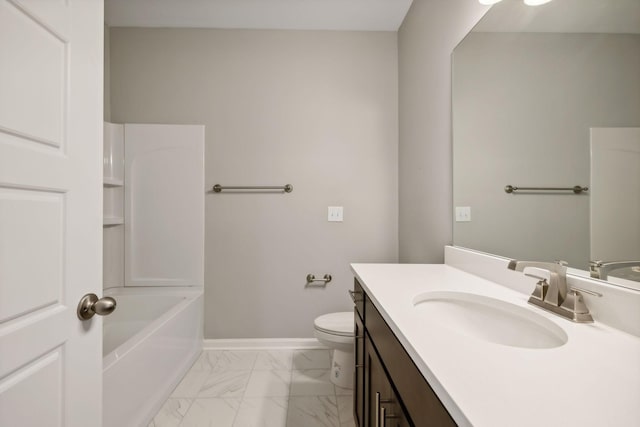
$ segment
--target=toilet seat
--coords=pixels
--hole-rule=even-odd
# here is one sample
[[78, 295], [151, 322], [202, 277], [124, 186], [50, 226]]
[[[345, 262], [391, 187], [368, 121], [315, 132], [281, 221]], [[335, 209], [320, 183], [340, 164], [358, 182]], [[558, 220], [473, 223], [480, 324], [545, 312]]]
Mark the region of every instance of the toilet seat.
[[314, 326], [316, 330], [327, 334], [345, 337], [354, 337], [354, 316], [353, 312], [339, 312], [337, 313], [330, 313], [317, 317], [314, 321]]

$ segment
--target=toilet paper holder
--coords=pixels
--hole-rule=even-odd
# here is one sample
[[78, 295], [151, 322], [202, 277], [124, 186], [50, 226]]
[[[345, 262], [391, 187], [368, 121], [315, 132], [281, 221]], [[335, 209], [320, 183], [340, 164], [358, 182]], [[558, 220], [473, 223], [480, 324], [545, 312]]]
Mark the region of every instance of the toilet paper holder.
[[331, 282], [332, 278], [331, 274], [326, 274], [321, 278], [316, 279], [315, 275], [314, 275], [310, 273], [306, 276], [307, 285], [308, 284], [316, 282], [322, 282], [325, 284]]

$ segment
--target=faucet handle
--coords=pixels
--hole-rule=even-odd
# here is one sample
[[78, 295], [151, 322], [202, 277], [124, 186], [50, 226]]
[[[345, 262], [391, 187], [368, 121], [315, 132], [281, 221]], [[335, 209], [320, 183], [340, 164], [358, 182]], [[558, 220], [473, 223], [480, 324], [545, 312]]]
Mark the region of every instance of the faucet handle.
[[[570, 288], [565, 299], [561, 305], [571, 317], [571, 320], [578, 322], [585, 323], [593, 322], [593, 318], [584, 302], [581, 293], [582, 289]], [[592, 293], [590, 290], [588, 293]]]
[[573, 286], [569, 288], [571, 289], [570, 290], [574, 292], [579, 292], [591, 295], [598, 297], [602, 297], [604, 295], [603, 294], [598, 292], [585, 289]]
[[525, 267], [526, 273], [524, 270], [523, 272], [525, 276], [535, 278], [541, 281], [547, 282], [551, 277], [552, 272], [545, 268], [535, 267]]
[[532, 274], [526, 274], [525, 272], [525, 276], [534, 277], [539, 280], [535, 288], [531, 294], [531, 297], [540, 301], [544, 301], [547, 296], [547, 292], [549, 291], [549, 283], [547, 283], [547, 279], [543, 277], [539, 277]]

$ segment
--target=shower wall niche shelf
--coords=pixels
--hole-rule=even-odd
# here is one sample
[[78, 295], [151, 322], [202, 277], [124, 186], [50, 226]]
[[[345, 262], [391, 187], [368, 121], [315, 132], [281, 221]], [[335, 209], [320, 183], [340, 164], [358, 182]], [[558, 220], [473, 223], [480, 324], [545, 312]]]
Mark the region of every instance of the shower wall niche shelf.
[[124, 193], [123, 189], [124, 183], [124, 126], [121, 124], [116, 124], [104, 122], [104, 129], [103, 172], [103, 225], [119, 225], [124, 223]]
[[103, 180], [103, 186], [106, 188], [122, 187], [124, 184], [123, 180], [109, 177], [105, 177]]
[[104, 122], [103, 137], [104, 144], [103, 157], [103, 288], [120, 287], [124, 285], [124, 165], [124, 125]]
[[103, 217], [103, 226], [111, 226], [124, 224], [124, 218], [122, 217], [105, 217], [107, 216]]
[[102, 220], [102, 225], [106, 226], [113, 225], [117, 225], [124, 224], [124, 218], [120, 216], [121, 217], [110, 216], [112, 217], [105, 216]]
[[104, 134], [103, 165], [103, 175], [105, 185], [122, 186], [124, 181], [124, 125], [105, 122], [103, 128]]

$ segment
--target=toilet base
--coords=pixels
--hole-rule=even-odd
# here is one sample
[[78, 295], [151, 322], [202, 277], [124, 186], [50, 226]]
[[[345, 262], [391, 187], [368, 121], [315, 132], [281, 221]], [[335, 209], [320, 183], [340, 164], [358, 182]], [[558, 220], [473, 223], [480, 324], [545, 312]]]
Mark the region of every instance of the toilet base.
[[355, 366], [354, 353], [342, 351], [334, 348], [331, 363], [330, 381], [334, 384], [342, 388], [351, 389], [353, 388], [354, 373]]

